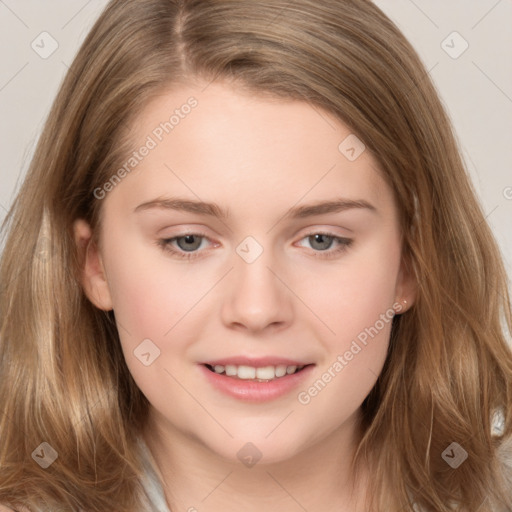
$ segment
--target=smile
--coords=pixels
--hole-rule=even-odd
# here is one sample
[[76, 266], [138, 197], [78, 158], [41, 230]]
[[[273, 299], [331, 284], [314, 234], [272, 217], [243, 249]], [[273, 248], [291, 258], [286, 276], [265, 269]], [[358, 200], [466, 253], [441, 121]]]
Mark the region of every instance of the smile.
[[256, 359], [243, 357], [232, 357], [220, 360], [204, 362], [198, 365], [201, 373], [214, 391], [219, 392], [223, 395], [243, 401], [257, 403], [265, 402], [282, 397], [293, 396], [297, 389], [304, 386], [304, 382], [311, 377], [312, 372], [316, 365], [312, 363], [307, 363], [303, 361], [272, 357], [268, 357]]
[[212, 366], [207, 364], [206, 367], [211, 371], [217, 374], [237, 379], [248, 380], [259, 382], [267, 382], [297, 373], [302, 370], [305, 366], [289, 365], [284, 365], [257, 367], [253, 367], [245, 365], [216, 365]]

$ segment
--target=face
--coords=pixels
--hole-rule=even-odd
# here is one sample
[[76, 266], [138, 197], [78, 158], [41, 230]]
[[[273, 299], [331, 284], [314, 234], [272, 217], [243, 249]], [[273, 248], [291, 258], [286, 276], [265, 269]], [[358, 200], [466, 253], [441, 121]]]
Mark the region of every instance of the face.
[[[379, 174], [378, 164], [338, 119], [305, 103], [257, 97], [220, 83], [209, 85], [203, 92], [196, 86], [178, 87], [152, 101], [139, 118], [133, 133], [135, 155], [127, 155], [128, 166], [96, 193], [102, 203], [101, 249], [89, 247], [83, 285], [92, 303], [103, 309], [113, 308], [126, 361], [134, 379], [151, 404], [150, 417], [159, 430], [170, 437], [191, 439], [215, 454], [235, 461], [251, 441], [268, 462], [285, 460], [352, 427], [365, 397], [372, 389], [385, 361], [393, 313], [406, 310], [398, 302], [411, 299], [409, 285], [401, 264], [401, 236], [393, 193]], [[86, 240], [90, 233], [82, 221], [76, 223], [76, 237]]]

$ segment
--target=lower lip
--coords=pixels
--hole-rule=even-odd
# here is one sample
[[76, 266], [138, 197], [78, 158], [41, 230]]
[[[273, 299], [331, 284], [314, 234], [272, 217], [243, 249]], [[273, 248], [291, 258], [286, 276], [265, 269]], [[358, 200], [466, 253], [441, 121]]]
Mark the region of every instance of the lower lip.
[[312, 364], [305, 367], [297, 373], [278, 378], [268, 382], [260, 382], [229, 377], [224, 374], [218, 374], [209, 370], [205, 365], [200, 365], [202, 371], [210, 383], [218, 390], [232, 397], [242, 400], [252, 402], [264, 402], [279, 398], [293, 391], [293, 389], [298, 387], [300, 383], [307, 379], [313, 369], [314, 365]]

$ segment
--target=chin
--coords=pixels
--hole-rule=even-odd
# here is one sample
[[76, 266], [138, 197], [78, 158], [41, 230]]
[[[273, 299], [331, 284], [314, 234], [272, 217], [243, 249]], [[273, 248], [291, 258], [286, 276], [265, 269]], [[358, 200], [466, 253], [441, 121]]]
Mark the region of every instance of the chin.
[[203, 442], [205, 447], [230, 463], [242, 464], [248, 467], [282, 463], [295, 457], [310, 444], [304, 439], [300, 439], [285, 429], [280, 433], [275, 432], [270, 434], [267, 428], [260, 430], [254, 428], [246, 429], [231, 430], [232, 438], [221, 437], [212, 442], [211, 437], [207, 439], [207, 444]]

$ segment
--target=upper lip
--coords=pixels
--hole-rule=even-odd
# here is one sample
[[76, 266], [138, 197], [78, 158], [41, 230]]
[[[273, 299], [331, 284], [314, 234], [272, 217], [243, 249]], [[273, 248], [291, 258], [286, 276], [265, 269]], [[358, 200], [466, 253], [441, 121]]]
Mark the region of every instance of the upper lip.
[[231, 357], [206, 361], [200, 364], [213, 366], [220, 365], [225, 366], [229, 365], [240, 366], [246, 366], [258, 368], [269, 366], [305, 366], [312, 363], [285, 358], [270, 356], [257, 358], [253, 358], [242, 356], [235, 356]]

